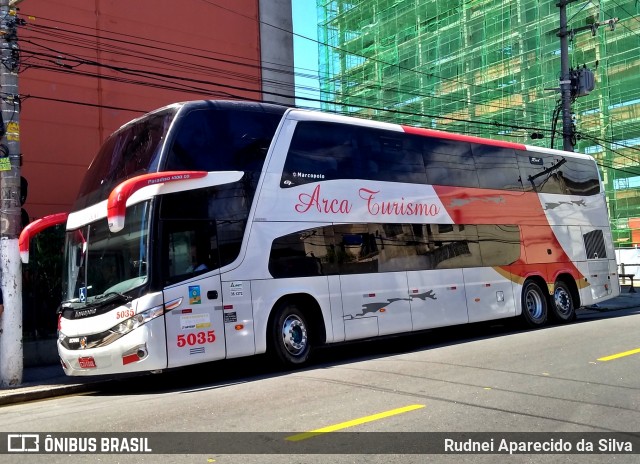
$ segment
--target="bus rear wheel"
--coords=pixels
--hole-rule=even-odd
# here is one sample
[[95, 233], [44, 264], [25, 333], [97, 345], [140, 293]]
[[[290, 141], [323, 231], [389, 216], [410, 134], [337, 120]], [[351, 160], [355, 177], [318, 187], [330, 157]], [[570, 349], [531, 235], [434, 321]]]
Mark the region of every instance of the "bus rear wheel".
[[576, 313], [575, 303], [570, 290], [567, 284], [561, 281], [557, 281], [554, 286], [554, 292], [551, 298], [551, 315], [554, 320], [561, 322], [568, 322], [575, 319]]
[[309, 328], [307, 320], [302, 312], [294, 303], [288, 302], [284, 302], [278, 306], [275, 312], [271, 328], [271, 335], [272, 353], [281, 364], [286, 366], [293, 367], [304, 364], [308, 360], [311, 350], [311, 342], [309, 336]]
[[532, 280], [525, 282], [522, 292], [522, 319], [526, 326], [534, 328], [543, 326], [546, 323], [548, 315], [548, 310], [547, 297], [539, 285], [535, 281]]

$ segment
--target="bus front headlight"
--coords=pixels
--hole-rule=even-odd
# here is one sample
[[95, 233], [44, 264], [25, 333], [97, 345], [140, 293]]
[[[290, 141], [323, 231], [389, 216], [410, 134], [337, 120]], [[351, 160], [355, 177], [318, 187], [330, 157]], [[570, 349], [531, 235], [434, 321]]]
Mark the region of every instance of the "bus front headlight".
[[147, 310], [121, 322], [111, 330], [122, 335], [126, 334], [146, 323], [160, 316], [164, 313], [164, 304]]

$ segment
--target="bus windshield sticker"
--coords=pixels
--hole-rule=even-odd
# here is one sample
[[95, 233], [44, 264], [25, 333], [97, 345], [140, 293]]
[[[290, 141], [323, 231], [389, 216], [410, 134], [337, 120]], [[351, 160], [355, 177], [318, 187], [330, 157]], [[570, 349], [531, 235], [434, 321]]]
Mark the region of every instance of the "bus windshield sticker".
[[529, 157], [530, 163], [536, 165], [543, 165], [543, 159], [540, 157]]

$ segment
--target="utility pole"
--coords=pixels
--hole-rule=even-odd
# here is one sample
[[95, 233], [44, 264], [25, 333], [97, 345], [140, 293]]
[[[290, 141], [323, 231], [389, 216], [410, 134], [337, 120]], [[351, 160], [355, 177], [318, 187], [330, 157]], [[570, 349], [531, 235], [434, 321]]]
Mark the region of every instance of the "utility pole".
[[619, 18], [609, 19], [603, 22], [594, 21], [590, 24], [568, 30], [567, 5], [579, 0], [560, 0], [556, 5], [560, 8], [560, 27], [557, 34], [560, 38], [561, 65], [560, 88], [562, 109], [563, 131], [563, 149], [567, 151], [574, 151], [576, 136], [571, 110], [571, 105], [574, 98], [587, 95], [594, 87], [595, 83], [592, 71], [585, 67], [575, 71], [570, 68], [568, 46], [569, 37], [573, 37], [579, 32], [590, 30], [594, 37], [599, 26], [606, 25], [613, 31]]
[[567, 10], [567, 4], [577, 0], [560, 0], [557, 5], [560, 9], [560, 29], [557, 35], [560, 37], [561, 65], [560, 87], [562, 106], [563, 136], [563, 149], [567, 151], [574, 151], [574, 130], [571, 112], [571, 80], [568, 49]]
[[20, 104], [18, 93], [18, 76], [19, 54], [17, 35], [18, 21], [15, 6], [15, 0], [0, 0], [0, 113], [2, 117], [0, 147], [0, 266], [1, 277], [0, 281], [4, 299], [4, 312], [0, 317], [0, 386], [7, 387], [16, 386], [22, 384], [23, 368], [22, 307], [22, 276], [18, 242], [21, 229], [21, 208], [20, 197], [21, 179], [20, 124], [19, 120]]

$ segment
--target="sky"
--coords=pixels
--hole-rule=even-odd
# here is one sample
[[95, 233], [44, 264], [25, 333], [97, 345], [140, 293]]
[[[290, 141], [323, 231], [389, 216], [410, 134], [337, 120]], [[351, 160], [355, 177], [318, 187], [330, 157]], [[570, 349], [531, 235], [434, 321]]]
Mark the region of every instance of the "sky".
[[[296, 96], [304, 96], [315, 99], [319, 99], [318, 82], [318, 62], [317, 23], [316, 0], [291, 0], [292, 5], [293, 27], [294, 34], [293, 38], [294, 42], [294, 56]], [[319, 103], [303, 100], [298, 98], [295, 103], [299, 106], [319, 108]], [[310, 74], [315, 76], [315, 78], [302, 77], [301, 74]], [[300, 36], [308, 37], [314, 40], [306, 39]], [[307, 86], [314, 90], [306, 90]]]

